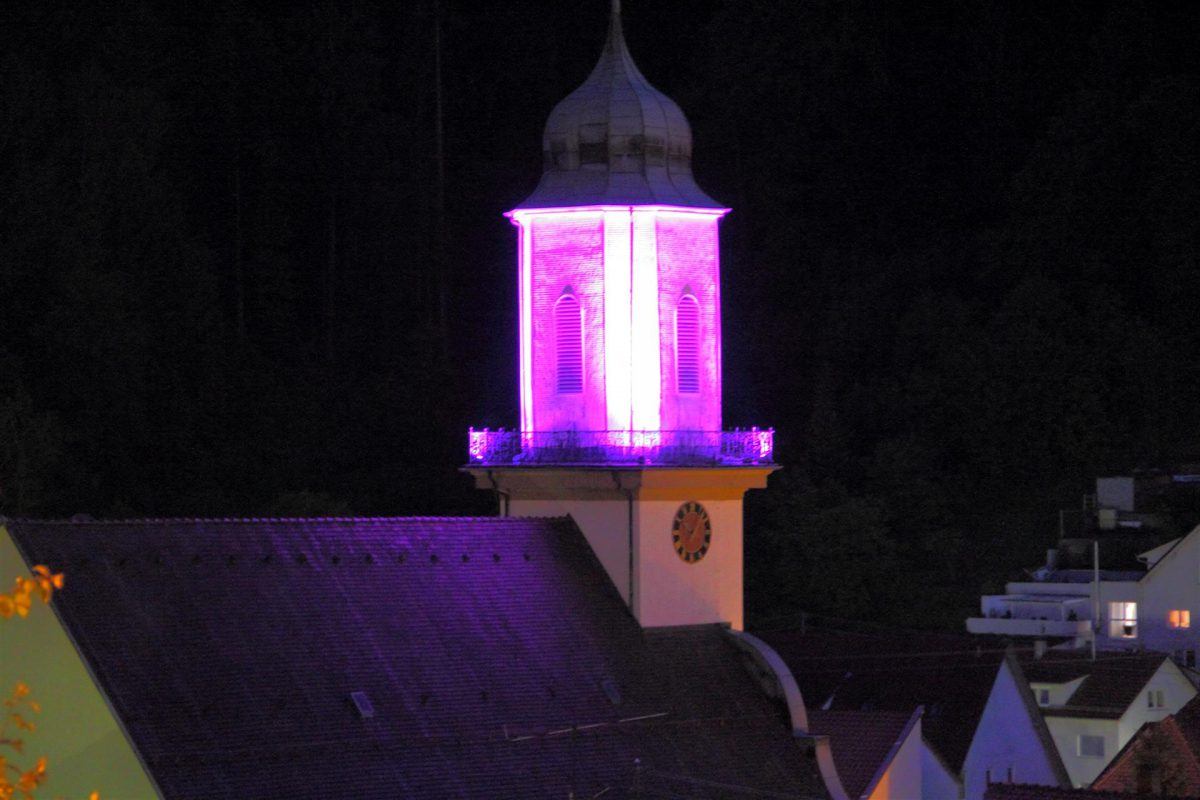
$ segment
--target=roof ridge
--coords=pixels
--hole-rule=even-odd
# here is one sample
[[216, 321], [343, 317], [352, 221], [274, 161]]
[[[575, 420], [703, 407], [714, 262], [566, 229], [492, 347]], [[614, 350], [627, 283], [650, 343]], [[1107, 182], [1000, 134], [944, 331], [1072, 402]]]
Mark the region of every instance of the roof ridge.
[[438, 516], [434, 515], [418, 516], [395, 516], [289, 516], [235, 517], [152, 517], [99, 519], [49, 518], [45, 519], [23, 518], [0, 518], [0, 524], [43, 525], [154, 525], [177, 524], [250, 524], [323, 522], [384, 524], [398, 522], [472, 523], [502, 521], [522, 522], [543, 520], [551, 522], [560, 522], [569, 518], [565, 516], [546, 517], [528, 516]]

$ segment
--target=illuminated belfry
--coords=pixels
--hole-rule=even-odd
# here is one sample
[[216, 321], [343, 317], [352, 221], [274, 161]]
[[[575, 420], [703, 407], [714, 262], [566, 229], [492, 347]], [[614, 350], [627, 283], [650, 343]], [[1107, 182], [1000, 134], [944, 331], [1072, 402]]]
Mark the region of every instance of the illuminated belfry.
[[632, 60], [623, 37], [619, 0], [613, 0], [610, 28], [601, 58], [586, 81], [553, 109], [544, 130], [544, 174], [532, 195], [507, 214], [518, 229], [520, 427], [515, 431], [470, 431], [468, 468], [480, 487], [497, 491], [503, 515], [572, 515], [643, 626], [721, 622], [742, 626], [742, 498], [746, 489], [762, 487], [773, 468], [771, 430], [721, 431], [721, 331], [718, 222], [729, 211], [706, 195], [691, 177], [691, 130], [679, 106], [648, 83]]

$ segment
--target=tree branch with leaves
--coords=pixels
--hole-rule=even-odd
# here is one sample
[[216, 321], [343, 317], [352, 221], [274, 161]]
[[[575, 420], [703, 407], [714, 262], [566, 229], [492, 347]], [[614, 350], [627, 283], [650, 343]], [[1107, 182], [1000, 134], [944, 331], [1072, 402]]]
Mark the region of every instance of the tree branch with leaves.
[[[31, 687], [19, 680], [3, 703], [3, 713], [0, 717], [0, 800], [35, 800], [35, 794], [47, 781], [47, 758], [43, 756], [38, 758], [32, 767], [23, 768], [8, 757], [9, 752], [22, 756], [25, 744], [22, 734], [35, 732], [37, 727], [31, 718], [41, 712], [40, 704], [31, 696]], [[64, 578], [62, 573], [54, 573], [43, 564], [33, 567], [32, 577], [18, 576], [11, 593], [0, 593], [0, 618], [27, 617], [36, 599], [48, 605], [55, 591], [63, 588]], [[88, 800], [99, 800], [99, 792], [92, 792]]]

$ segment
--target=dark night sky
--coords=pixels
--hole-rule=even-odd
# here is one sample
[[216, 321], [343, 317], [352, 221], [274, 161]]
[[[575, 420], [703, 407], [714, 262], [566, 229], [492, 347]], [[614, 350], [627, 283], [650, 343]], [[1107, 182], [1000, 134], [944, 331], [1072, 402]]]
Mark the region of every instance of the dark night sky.
[[[432, 1], [349, 5], [232, 2], [200, 9], [160, 3], [86, 9], [64, 2], [9, 2], [0, 13], [0, 430], [0, 514], [457, 513], [489, 509], [461, 475], [467, 425], [512, 426], [516, 420], [514, 232], [503, 217], [538, 181], [541, 128], [552, 106], [587, 76], [604, 38], [607, 2], [443, 2], [447, 259], [438, 267]], [[921, 576], [937, 562], [940, 582], [967, 596], [983, 578], [1046, 547], [1056, 507], [1075, 504], [1096, 474], [1196, 458], [1200, 442], [1189, 398], [1200, 388], [1197, 249], [1200, 214], [1200, 6], [1122, 2], [877, 4], [738, 0], [625, 0], [626, 39], [645, 76], [682, 105], [693, 125], [696, 177], [707, 192], [735, 209], [722, 225], [725, 425], [774, 425], [784, 472], [749, 512], [759, 534], [747, 561], [812, 575], [812, 595], [763, 592], [755, 602], [811, 605], [821, 586], [816, 565], [836, 559], [877, 565], [837, 589], [846, 614], [905, 591], [869, 572]]]

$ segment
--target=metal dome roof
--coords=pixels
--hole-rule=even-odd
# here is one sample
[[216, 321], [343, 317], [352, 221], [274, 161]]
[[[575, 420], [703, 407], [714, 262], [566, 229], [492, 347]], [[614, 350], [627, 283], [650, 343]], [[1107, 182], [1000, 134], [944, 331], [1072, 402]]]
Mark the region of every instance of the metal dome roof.
[[708, 208], [723, 208], [697, 186], [691, 172], [691, 129], [678, 104], [651, 86], [635, 65], [623, 38], [619, 0], [614, 0], [610, 28], [601, 58], [585, 82], [556, 106], [548, 118], [543, 137], [544, 172], [537, 189], [517, 207], [521, 209], [595, 205], [675, 205]]

